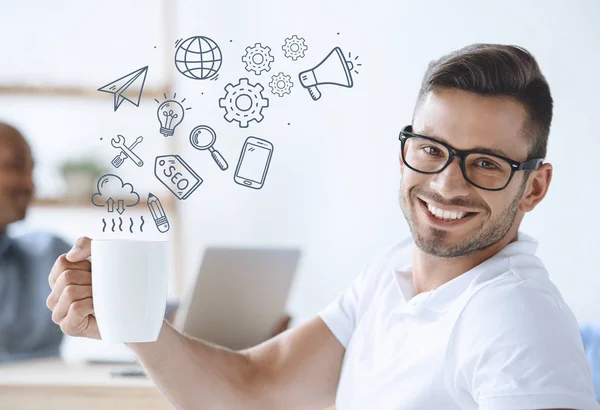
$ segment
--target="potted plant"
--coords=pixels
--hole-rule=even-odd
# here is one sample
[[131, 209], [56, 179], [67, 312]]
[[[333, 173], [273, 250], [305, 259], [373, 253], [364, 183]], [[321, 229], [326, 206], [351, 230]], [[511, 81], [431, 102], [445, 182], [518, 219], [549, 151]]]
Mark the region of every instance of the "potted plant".
[[96, 186], [96, 181], [105, 173], [103, 169], [94, 159], [84, 158], [82, 159], [70, 159], [63, 162], [60, 168], [62, 176], [66, 184], [66, 197], [73, 200], [81, 200], [85, 198], [89, 198], [95, 190]]

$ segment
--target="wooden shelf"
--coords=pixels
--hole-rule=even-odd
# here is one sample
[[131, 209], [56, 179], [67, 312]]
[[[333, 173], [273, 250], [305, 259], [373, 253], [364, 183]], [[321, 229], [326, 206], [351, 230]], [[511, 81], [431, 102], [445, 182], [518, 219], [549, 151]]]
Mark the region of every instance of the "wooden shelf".
[[36, 207], [61, 207], [59, 208], [68, 207], [73, 207], [77, 208], [90, 207], [91, 205], [89, 200], [85, 201], [84, 199], [79, 200], [64, 198], [37, 198], [32, 201], [31, 206]]
[[[81, 199], [59, 198], [37, 198], [32, 201], [31, 205], [32, 207], [53, 208], [88, 208], [91, 210], [99, 208], [92, 205], [89, 199]], [[172, 211], [177, 209], [176, 202], [173, 198], [168, 197], [161, 201], [164, 208]]]
[[[98, 90], [76, 87], [55, 87], [45, 86], [41, 87], [35, 86], [0, 85], [0, 95], [4, 95], [8, 94], [13, 95], [31, 95], [61, 97], [59, 96], [70, 97], [101, 98], [106, 98], [106, 93], [96, 91]], [[144, 99], [158, 99], [163, 98], [163, 94], [166, 93], [170, 95], [169, 91], [172, 87], [167, 84], [157, 89], [144, 89], [141, 98]]]

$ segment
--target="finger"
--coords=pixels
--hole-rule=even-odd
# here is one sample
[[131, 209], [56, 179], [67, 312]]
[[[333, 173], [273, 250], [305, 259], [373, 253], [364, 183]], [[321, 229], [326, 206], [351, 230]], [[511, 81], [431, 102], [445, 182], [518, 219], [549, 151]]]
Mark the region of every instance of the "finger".
[[90, 298], [86, 298], [75, 302], [71, 304], [67, 313], [60, 323], [61, 330], [66, 334], [78, 336], [79, 335], [84, 335], [91, 338], [100, 339], [100, 335], [98, 329], [96, 320], [94, 313], [93, 300]]
[[92, 298], [92, 286], [84, 285], [68, 285], [61, 294], [58, 302], [56, 305], [52, 315], [52, 319], [54, 323], [59, 324], [67, 314], [72, 303], [87, 298]]
[[71, 262], [75, 262], [82, 261], [88, 259], [91, 255], [91, 238], [87, 237], [79, 237], [76, 241], [72, 248], [67, 254], [67, 259]]
[[91, 276], [91, 272], [87, 270], [68, 269], [60, 274], [53, 287], [51, 292], [46, 301], [47, 307], [51, 310], [53, 310], [58, 302], [61, 295], [66, 287], [70, 285], [92, 285]]
[[65, 270], [70, 269], [74, 269], [87, 271], [91, 271], [91, 263], [87, 260], [76, 262], [71, 262], [67, 259], [66, 254], [62, 254], [56, 261], [49, 275], [48, 279], [50, 287], [53, 288], [58, 278]]

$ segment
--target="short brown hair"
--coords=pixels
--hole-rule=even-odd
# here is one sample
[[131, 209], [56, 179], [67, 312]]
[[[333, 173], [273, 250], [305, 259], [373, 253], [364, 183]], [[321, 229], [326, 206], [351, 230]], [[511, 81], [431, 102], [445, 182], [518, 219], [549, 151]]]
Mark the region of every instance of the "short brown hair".
[[521, 103], [529, 116], [522, 133], [530, 140], [529, 158], [542, 158], [546, 157], [548, 138], [553, 112], [553, 102], [549, 86], [534, 57], [524, 48], [510, 45], [488, 44], [473, 44], [446, 55], [430, 63], [423, 78], [415, 109], [415, 114], [425, 94], [440, 88], [454, 88], [483, 95], [509, 97]]

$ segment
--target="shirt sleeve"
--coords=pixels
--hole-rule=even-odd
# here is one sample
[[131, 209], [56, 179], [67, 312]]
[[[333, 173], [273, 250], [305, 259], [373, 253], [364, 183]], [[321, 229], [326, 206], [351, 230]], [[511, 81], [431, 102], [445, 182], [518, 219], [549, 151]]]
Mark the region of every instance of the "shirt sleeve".
[[318, 314], [342, 345], [347, 348], [356, 325], [356, 319], [358, 307], [363, 291], [365, 278], [367, 271], [364, 271], [353, 280], [349, 287], [324, 309]]
[[600, 409], [593, 392], [590, 369], [586, 359], [576, 319], [565, 303], [534, 284], [522, 282], [502, 285], [492, 285], [481, 290], [468, 302], [454, 328], [449, 345], [446, 379], [449, 387], [463, 407], [484, 410], [538, 409], [559, 408], [594, 410]]
[[326, 307], [318, 313], [321, 318], [344, 347], [347, 348], [354, 331], [360, 320], [374, 298], [383, 281], [387, 277], [385, 273], [390, 273], [389, 278], [392, 278], [391, 272], [395, 265], [396, 259], [396, 252], [402, 247], [402, 243], [385, 250], [384, 252], [377, 256], [363, 272], [354, 278], [350, 285], [346, 290], [339, 294], [337, 298]]

